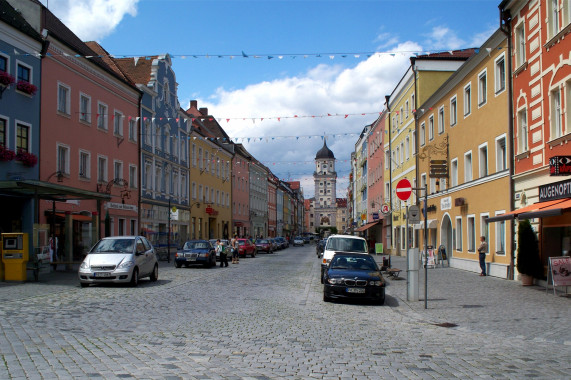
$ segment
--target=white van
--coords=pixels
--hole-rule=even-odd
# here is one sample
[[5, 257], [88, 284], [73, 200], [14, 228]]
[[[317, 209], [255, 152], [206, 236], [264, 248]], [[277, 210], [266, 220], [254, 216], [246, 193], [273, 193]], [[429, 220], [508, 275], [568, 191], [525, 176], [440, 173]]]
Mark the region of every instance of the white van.
[[332, 235], [328, 237], [323, 253], [321, 265], [321, 283], [323, 283], [324, 274], [331, 260], [335, 253], [343, 252], [346, 253], [353, 253], [368, 254], [368, 245], [366, 240], [362, 237], [350, 235]]

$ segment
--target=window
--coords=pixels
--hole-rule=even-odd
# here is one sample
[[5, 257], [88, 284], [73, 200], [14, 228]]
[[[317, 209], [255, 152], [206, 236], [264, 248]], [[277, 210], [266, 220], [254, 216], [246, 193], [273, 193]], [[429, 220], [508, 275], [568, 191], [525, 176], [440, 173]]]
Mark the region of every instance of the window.
[[558, 138], [562, 136], [562, 123], [561, 100], [561, 94], [559, 89], [555, 89], [557, 90], [551, 92], [551, 115], [550, 119], [551, 127], [551, 135], [550, 139], [552, 140]]
[[58, 106], [57, 110], [61, 113], [66, 115], [70, 115], [70, 88], [60, 83], [59, 85], [58, 83]]
[[198, 167], [202, 172], [203, 166], [203, 158], [202, 149], [200, 146], [198, 149]]
[[427, 184], [427, 182], [426, 173], [422, 173], [424, 174], [421, 174], [421, 189], [422, 187], [421, 194], [422, 192], [421, 196], [425, 196], [425, 192], [424, 190]]
[[[501, 255], [505, 255], [505, 244], [506, 240], [505, 233], [505, 221], [499, 221], [495, 223], [495, 247], [496, 253]], [[495, 215], [499, 215], [505, 213], [505, 209], [501, 211], [497, 211]]]
[[90, 177], [90, 155], [88, 152], [84, 151], [80, 151], [79, 154], [79, 177], [83, 179], [89, 179]]
[[506, 141], [506, 137], [507, 136], [503, 135], [502, 136], [496, 139], [496, 171], [499, 172], [507, 169], [507, 158]]
[[413, 112], [417, 111], [416, 110], [415, 100], [415, 96], [413, 93], [411, 96], [411, 107], [413, 108]]
[[478, 104], [479, 106], [483, 106], [487, 101], [487, 71], [481, 72], [478, 78]]
[[57, 146], [57, 171], [63, 174], [69, 175], [70, 171], [69, 158], [70, 150], [69, 146], [63, 145], [61, 145], [61, 144]]
[[458, 98], [454, 97], [450, 100], [450, 126], [452, 126], [456, 125], [457, 121], [457, 99]]
[[7, 72], [8, 70], [8, 59], [6, 56], [0, 55], [0, 71]]
[[98, 119], [97, 124], [98, 128], [105, 130], [108, 130], [108, 113], [107, 109], [108, 109], [106, 105], [101, 103], [98, 103], [98, 113], [97, 115]]
[[145, 170], [144, 175], [142, 179], [143, 184], [142, 185], [144, 189], [148, 190], [152, 190], [152, 183], [153, 185], [152, 176], [152, 164], [149, 162], [145, 162]]
[[444, 133], [444, 108], [443, 106], [439, 108], [438, 117], [438, 133], [440, 134]]
[[129, 132], [128, 136], [129, 140], [134, 142], [137, 141], [137, 131], [136, 120], [132, 118], [129, 121]]
[[549, 29], [550, 35], [549, 37], [551, 38], [558, 34], [560, 30], [560, 17], [559, 0], [548, 0], [548, 7], [549, 5], [548, 15], [550, 27]]
[[488, 175], [488, 150], [487, 143], [486, 143], [479, 146], [479, 177], [482, 178]]
[[114, 129], [113, 131], [114, 135], [119, 136], [123, 136], [123, 115], [120, 111], [115, 111], [114, 114]]
[[92, 122], [91, 121], [91, 101], [90, 97], [84, 94], [80, 94], [80, 111], [79, 120], [88, 123]]
[[7, 129], [6, 131], [7, 125], [7, 121], [4, 119], [0, 118], [0, 145], [2, 146], [6, 146], [7, 140]]
[[408, 101], [409, 100], [405, 101], [405, 118], [408, 119], [409, 115], [409, 103]]
[[405, 158], [408, 162], [409, 158], [409, 154], [410, 142], [410, 138], [408, 135], [405, 140], [404, 150], [405, 156]]
[[403, 107], [400, 108], [399, 119], [401, 125], [403, 123], [404, 119], [403, 114], [404, 116]]
[[458, 161], [457, 159], [453, 159], [451, 162], [451, 187], [454, 187], [458, 185]]
[[464, 167], [465, 171], [464, 176], [464, 182], [467, 182], [472, 181], [472, 156], [471, 152], [467, 152], [469, 153], [465, 153], [464, 160]]
[[97, 178], [98, 182], [106, 182], [107, 180], [107, 158], [103, 156], [98, 156], [98, 176]]
[[420, 127], [420, 146], [424, 146], [425, 144], [425, 136], [426, 130], [425, 132], [426, 126], [425, 128], [425, 123], [423, 122]]
[[475, 252], [476, 248], [475, 246], [476, 244], [476, 236], [475, 221], [475, 217], [472, 215], [467, 217], [467, 227], [468, 251], [471, 252]]
[[456, 230], [455, 239], [455, 248], [458, 252], [463, 250], [462, 245], [463, 241], [462, 240], [463, 231], [462, 226], [462, 219], [463, 218], [460, 217], [456, 218], [456, 227], [455, 232]]
[[526, 59], [526, 53], [525, 30], [525, 26], [524, 22], [522, 22], [516, 26], [515, 34], [516, 44], [515, 42], [516, 58], [516, 67], [520, 67], [525, 63]]
[[16, 152], [20, 151], [29, 152], [30, 150], [30, 142], [29, 140], [30, 126], [18, 123], [16, 127]]
[[18, 63], [17, 66], [17, 81], [22, 81], [26, 82], [31, 83], [31, 68], [20, 63]]
[[496, 59], [495, 64], [495, 92], [496, 94], [504, 90], [505, 90], [506, 81], [506, 77], [505, 56], [503, 55]]
[[123, 163], [120, 161], [114, 161], [114, 180], [115, 178], [117, 180], [125, 178], [123, 176]]
[[168, 83], [165, 83], [163, 87], [163, 100], [165, 104], [169, 104], [170, 103], [169, 88]]
[[464, 89], [464, 116], [468, 116], [471, 112], [471, 86], [469, 83]]
[[428, 135], [429, 141], [434, 139], [434, 117], [432, 116], [429, 117], [429, 122]]
[[517, 138], [518, 144], [518, 153], [523, 153], [529, 151], [528, 142], [528, 134], [527, 113], [527, 109], [522, 109], [524, 110], [519, 111], [517, 115], [518, 129], [517, 128], [518, 134]]

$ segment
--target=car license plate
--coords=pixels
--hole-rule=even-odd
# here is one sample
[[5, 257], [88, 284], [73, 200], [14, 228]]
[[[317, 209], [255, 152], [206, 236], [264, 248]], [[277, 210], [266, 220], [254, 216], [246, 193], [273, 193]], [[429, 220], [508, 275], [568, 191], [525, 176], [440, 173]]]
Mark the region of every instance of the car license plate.
[[365, 288], [348, 288], [345, 290], [349, 293], [365, 293]]
[[192, 257], [187, 258], [187, 261], [196, 261], [196, 256], [192, 256]]
[[111, 277], [111, 273], [105, 272], [96, 272], [92, 275], [94, 275], [94, 277]]

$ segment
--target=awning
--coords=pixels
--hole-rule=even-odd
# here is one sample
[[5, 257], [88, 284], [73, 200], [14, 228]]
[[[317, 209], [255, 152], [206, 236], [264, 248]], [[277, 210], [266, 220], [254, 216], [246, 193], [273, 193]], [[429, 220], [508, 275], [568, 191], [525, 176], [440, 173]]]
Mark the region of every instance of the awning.
[[364, 225], [354, 230], [357, 232], [361, 232], [366, 230], [373, 226], [378, 224], [381, 221], [374, 221], [376, 222], [371, 222]]
[[8, 195], [24, 197], [36, 197], [43, 199], [66, 202], [68, 200], [86, 200], [90, 199], [106, 201], [111, 200], [111, 195], [92, 191], [85, 190], [42, 181], [30, 180], [23, 180], [19, 181], [0, 181], [0, 195]]
[[571, 198], [564, 198], [562, 199], [552, 200], [543, 202], [539, 202], [510, 212], [492, 217], [486, 219], [486, 223], [508, 220], [512, 220], [516, 217], [519, 219], [527, 219], [561, 215], [564, 210], [571, 208]]
[[[78, 214], [71, 214], [72, 219], [76, 221], [78, 221], [90, 223], [92, 222], [92, 217], [86, 215]], [[57, 213], [54, 215], [58, 216], [56, 217], [65, 218], [67, 214], [63, 213]]]

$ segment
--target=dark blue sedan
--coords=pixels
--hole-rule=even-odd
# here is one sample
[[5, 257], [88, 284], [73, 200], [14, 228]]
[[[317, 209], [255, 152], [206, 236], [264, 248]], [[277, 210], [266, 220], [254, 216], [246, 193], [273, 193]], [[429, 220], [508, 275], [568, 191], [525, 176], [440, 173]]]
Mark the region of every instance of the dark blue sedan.
[[193, 240], [185, 242], [182, 250], [177, 251], [175, 255], [175, 264], [176, 268], [179, 268], [183, 265], [187, 267], [198, 264], [207, 267], [211, 267], [216, 265], [216, 256], [215, 249], [208, 240]]
[[333, 257], [324, 275], [324, 291], [323, 298], [326, 303], [334, 299], [359, 299], [372, 301], [381, 305], [385, 303], [385, 283], [380, 270], [375, 260], [367, 254], [337, 253]]

